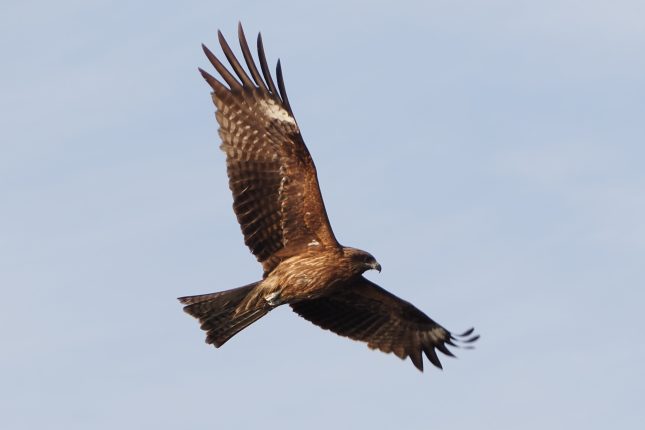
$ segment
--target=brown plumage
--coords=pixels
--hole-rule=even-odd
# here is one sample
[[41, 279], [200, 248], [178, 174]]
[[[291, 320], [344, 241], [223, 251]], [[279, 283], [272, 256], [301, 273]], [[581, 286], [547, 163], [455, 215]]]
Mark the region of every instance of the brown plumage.
[[269, 70], [260, 34], [257, 41], [260, 70], [256, 66], [240, 24], [237, 30], [247, 73], [219, 31], [217, 36], [234, 75], [203, 45], [205, 53], [225, 84], [200, 68], [201, 74], [211, 87], [223, 150], [226, 154], [227, 170], [234, 201], [233, 208], [243, 233], [245, 243], [263, 266], [264, 275], [261, 281], [228, 291], [180, 298], [186, 312], [199, 319], [207, 335], [206, 341], [219, 347], [240, 331], [279, 305], [289, 304], [296, 313], [315, 324], [343, 336], [365, 342], [372, 348], [394, 353], [402, 359], [409, 357], [418, 369], [423, 370], [422, 352], [434, 366], [442, 367], [435, 350], [453, 356], [446, 346], [468, 345], [478, 339], [471, 329], [460, 335], [452, 334], [409, 303], [391, 294], [363, 277], [363, 271], [382, 268], [372, 255], [364, 251], [340, 245], [333, 234], [322, 199], [314, 163], [304, 142], [287, 97], [280, 62], [277, 66], [277, 88]]

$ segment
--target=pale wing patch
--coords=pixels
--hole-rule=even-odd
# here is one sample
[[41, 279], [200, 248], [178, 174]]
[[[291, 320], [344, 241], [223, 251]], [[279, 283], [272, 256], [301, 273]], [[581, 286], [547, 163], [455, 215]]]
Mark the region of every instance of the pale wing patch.
[[290, 124], [296, 126], [295, 119], [283, 108], [274, 101], [272, 100], [259, 100], [259, 106], [263, 113], [270, 118], [282, 122]]
[[265, 301], [271, 306], [278, 306], [283, 303], [280, 299], [280, 292], [274, 292], [269, 294], [264, 297]]
[[431, 331], [426, 334], [431, 338], [433, 342], [438, 343], [439, 343], [443, 342], [446, 338], [448, 334], [444, 328], [440, 327], [434, 327]]

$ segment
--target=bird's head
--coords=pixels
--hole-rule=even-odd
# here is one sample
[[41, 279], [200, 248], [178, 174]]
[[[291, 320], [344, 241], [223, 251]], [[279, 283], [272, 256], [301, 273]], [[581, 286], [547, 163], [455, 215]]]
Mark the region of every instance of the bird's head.
[[349, 258], [353, 266], [358, 273], [362, 273], [368, 270], [376, 270], [381, 272], [381, 266], [378, 262], [373, 255], [365, 251], [354, 248], [345, 248], [344, 251], [345, 256]]

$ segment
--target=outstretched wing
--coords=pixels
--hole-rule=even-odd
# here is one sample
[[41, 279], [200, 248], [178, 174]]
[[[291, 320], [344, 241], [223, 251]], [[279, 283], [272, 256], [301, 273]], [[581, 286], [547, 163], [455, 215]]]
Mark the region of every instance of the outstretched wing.
[[429, 361], [437, 367], [442, 368], [435, 349], [449, 356], [454, 356], [445, 345], [462, 346], [475, 342], [479, 337], [471, 329], [460, 335], [452, 334], [411, 304], [399, 298], [361, 276], [338, 288], [332, 295], [291, 304], [292, 309], [302, 317], [323, 328], [352, 339], [367, 342], [369, 347], [388, 353], [393, 352], [402, 359], [409, 356], [413, 363], [419, 370], [423, 371], [422, 351]]
[[204, 52], [226, 85], [200, 69], [202, 75], [213, 90], [212, 97], [217, 109], [216, 116], [222, 141], [221, 149], [226, 153], [229, 185], [234, 197], [233, 208], [241, 227], [246, 244], [263, 266], [266, 275], [283, 259], [301, 252], [306, 246], [338, 246], [329, 223], [318, 184], [316, 168], [302, 137], [288, 100], [279, 60], [277, 66], [277, 89], [268, 67], [261, 38], [258, 34], [257, 46], [262, 75], [258, 72], [240, 23], [238, 32], [241, 48], [250, 76], [240, 64], [222, 35], [218, 32], [220, 45], [236, 77], [203, 45]]

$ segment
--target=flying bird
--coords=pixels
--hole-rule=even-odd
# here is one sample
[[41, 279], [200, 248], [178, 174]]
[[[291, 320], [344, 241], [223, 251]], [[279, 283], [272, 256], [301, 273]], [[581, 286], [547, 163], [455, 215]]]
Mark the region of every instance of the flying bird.
[[268, 67], [261, 35], [257, 37], [258, 70], [240, 23], [237, 34], [247, 71], [240, 63], [222, 34], [218, 32], [219, 43], [233, 73], [206, 47], [202, 45], [206, 56], [221, 78], [215, 77], [200, 68], [200, 73], [210, 86], [222, 143], [220, 147], [225, 153], [229, 185], [234, 200], [233, 207], [247, 246], [261, 264], [264, 272], [262, 280], [242, 287], [216, 293], [179, 298], [186, 312], [199, 320], [207, 342], [219, 348], [236, 334], [278, 306], [288, 304], [297, 314], [322, 328], [367, 344], [370, 348], [393, 353], [402, 359], [408, 357], [419, 370], [423, 371], [423, 354], [438, 368], [442, 367], [436, 351], [453, 356], [447, 345], [467, 347], [479, 337], [471, 330], [454, 335], [411, 304], [390, 293], [362, 276], [366, 270], [381, 270], [381, 266], [371, 254], [362, 250], [340, 245], [334, 235], [325, 209], [313, 160], [304, 142], [286, 93], [280, 60], [276, 67], [277, 87]]

